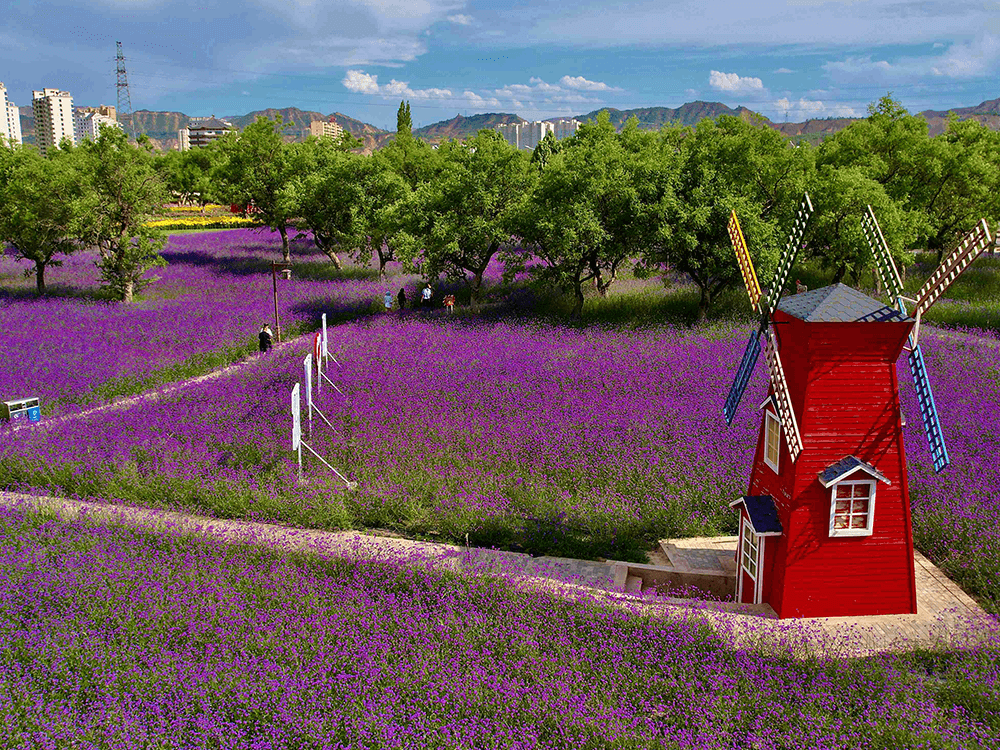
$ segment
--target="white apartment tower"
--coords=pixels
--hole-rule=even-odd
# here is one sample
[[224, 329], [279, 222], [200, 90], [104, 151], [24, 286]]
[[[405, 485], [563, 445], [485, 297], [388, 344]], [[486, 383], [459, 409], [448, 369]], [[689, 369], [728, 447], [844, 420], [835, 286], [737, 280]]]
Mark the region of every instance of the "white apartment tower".
[[343, 132], [343, 128], [334, 120], [325, 121], [319, 120], [310, 121], [309, 134], [318, 137], [329, 137], [335, 139], [339, 139]]
[[17, 106], [8, 100], [6, 88], [2, 82], [0, 82], [0, 138], [7, 142], [22, 143], [22, 137], [20, 123], [19, 110]]
[[507, 142], [515, 148], [533, 150], [547, 133], [552, 133], [556, 140], [560, 140], [575, 133], [580, 124], [576, 119], [571, 120], [560, 120], [553, 122], [544, 121], [524, 122], [496, 126], [497, 131], [502, 134]]
[[33, 105], [36, 133], [36, 143], [41, 153], [45, 155], [48, 149], [57, 147], [64, 139], [68, 139], [75, 145], [73, 106], [72, 97], [69, 92], [46, 88], [41, 91], [33, 91]]
[[99, 135], [99, 129], [101, 125], [122, 128], [115, 117], [97, 111], [93, 108], [77, 108], [74, 113], [74, 131], [76, 142], [81, 144], [83, 140], [96, 140]]

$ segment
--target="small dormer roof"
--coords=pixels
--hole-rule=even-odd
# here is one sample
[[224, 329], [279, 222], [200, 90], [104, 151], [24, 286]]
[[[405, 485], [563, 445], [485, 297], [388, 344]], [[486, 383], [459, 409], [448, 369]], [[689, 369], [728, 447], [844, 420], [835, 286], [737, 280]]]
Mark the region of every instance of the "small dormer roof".
[[838, 482], [859, 471], [865, 472], [876, 479], [890, 485], [891, 481], [873, 466], [850, 454], [829, 466], [817, 476], [823, 486], [828, 488]]
[[776, 309], [807, 322], [906, 322], [914, 320], [902, 314], [897, 310], [844, 284], [839, 283], [795, 295], [783, 296]]
[[782, 528], [772, 496], [768, 495], [760, 496], [742, 496], [730, 503], [730, 508], [741, 504], [745, 507], [755, 534], [759, 536], [781, 536]]

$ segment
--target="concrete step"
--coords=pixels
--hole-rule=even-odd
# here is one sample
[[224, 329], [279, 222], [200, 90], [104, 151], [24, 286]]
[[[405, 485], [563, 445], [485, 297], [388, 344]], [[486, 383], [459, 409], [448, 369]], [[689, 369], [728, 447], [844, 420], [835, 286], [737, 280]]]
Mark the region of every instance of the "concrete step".
[[628, 575], [625, 584], [625, 591], [629, 593], [641, 593], [643, 589], [643, 580], [641, 577], [633, 575]]
[[659, 544], [662, 551], [669, 561], [671, 566], [678, 570], [690, 570], [689, 566], [684, 561], [682, 553], [679, 552], [675, 545], [665, 540], [661, 540]]
[[719, 562], [723, 569], [726, 573], [735, 575], [737, 568], [736, 560], [733, 554], [728, 552], [724, 553], [719, 553], [718, 556]]

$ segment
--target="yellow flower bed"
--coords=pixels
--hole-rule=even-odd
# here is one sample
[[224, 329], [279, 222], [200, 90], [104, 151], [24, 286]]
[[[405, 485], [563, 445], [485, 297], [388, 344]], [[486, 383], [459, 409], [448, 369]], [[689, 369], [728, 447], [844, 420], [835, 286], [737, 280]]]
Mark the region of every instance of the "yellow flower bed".
[[177, 230], [194, 229], [237, 228], [260, 226], [254, 219], [232, 215], [230, 216], [211, 216], [170, 219], [159, 219], [146, 222], [145, 226], [162, 230], [177, 229]]
[[[171, 212], [201, 212], [201, 206], [171, 206], [166, 209]], [[219, 204], [206, 204], [205, 210], [211, 210], [215, 209], [228, 208]]]

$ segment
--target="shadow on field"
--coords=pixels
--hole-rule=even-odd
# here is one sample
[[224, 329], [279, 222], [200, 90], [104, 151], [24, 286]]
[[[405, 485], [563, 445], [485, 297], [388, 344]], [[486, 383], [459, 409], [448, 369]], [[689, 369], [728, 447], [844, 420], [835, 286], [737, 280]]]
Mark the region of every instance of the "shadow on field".
[[48, 284], [45, 293], [40, 295], [33, 286], [16, 288], [0, 287], [0, 301], [23, 302], [35, 300], [58, 299], [73, 299], [91, 302], [116, 302], [110, 291], [94, 287], [78, 287], [61, 284]]
[[[202, 251], [168, 250], [161, 252], [164, 259], [171, 265], [188, 265], [198, 268], [206, 268], [218, 275], [245, 276], [270, 275], [272, 271], [271, 261], [259, 258], [221, 258]], [[297, 258], [293, 251], [291, 264], [294, 278], [312, 281], [378, 281], [378, 272], [373, 269], [346, 264], [339, 270], [323, 254], [312, 254], [307, 262]]]

